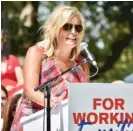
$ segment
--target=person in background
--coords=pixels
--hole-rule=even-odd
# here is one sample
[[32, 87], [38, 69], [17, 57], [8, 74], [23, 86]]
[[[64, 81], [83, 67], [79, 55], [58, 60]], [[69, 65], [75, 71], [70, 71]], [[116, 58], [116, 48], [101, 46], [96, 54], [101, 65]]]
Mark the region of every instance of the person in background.
[[125, 83], [124, 81], [120, 80], [116, 80], [111, 83], [116, 83], [120, 84]]
[[[85, 20], [82, 14], [78, 10], [77, 8], [68, 6], [62, 6], [57, 7], [50, 16], [42, 28], [44, 32], [43, 36], [43, 40], [35, 45], [29, 48], [26, 55], [24, 66], [24, 96], [21, 103], [17, 113], [15, 116], [14, 121], [12, 125], [11, 131], [22, 131], [23, 129], [21, 123], [20, 125], [20, 120], [23, 116], [27, 116], [32, 114], [42, 109], [47, 106], [47, 99], [44, 99], [43, 88], [37, 91], [34, 91], [34, 88], [55, 77], [56, 76], [61, 74], [61, 72], [73, 67], [84, 59], [80, 54], [81, 49], [80, 48], [80, 44], [84, 36], [85, 28]], [[68, 83], [73, 82], [73, 83], [82, 82], [89, 82], [89, 65], [86, 63], [76, 67], [71, 71], [61, 76], [55, 81], [51, 82], [51, 108], [56, 108], [57, 104], [59, 103], [68, 96]]]
[[6, 103], [8, 99], [8, 93], [5, 87], [1, 85], [1, 118], [3, 118], [3, 114]]
[[2, 31], [1, 38], [1, 84], [7, 89], [8, 93], [9, 99], [11, 98], [13, 94], [22, 89], [23, 91], [23, 72], [21, 66], [17, 57], [16, 56], [7, 54], [7, 50], [4, 50], [5, 45], [6, 41], [6, 32]]
[[5, 107], [4, 116], [3, 126], [2, 131], [10, 131], [11, 125], [14, 118], [14, 115], [16, 111], [17, 113], [18, 106], [19, 106], [22, 95], [23, 94], [18, 94], [14, 95], [11, 99], [11, 100], [8, 101]]
[[8, 100], [8, 93], [5, 87], [1, 85], [1, 125], [0, 129], [2, 129], [3, 121], [3, 116], [6, 104]]

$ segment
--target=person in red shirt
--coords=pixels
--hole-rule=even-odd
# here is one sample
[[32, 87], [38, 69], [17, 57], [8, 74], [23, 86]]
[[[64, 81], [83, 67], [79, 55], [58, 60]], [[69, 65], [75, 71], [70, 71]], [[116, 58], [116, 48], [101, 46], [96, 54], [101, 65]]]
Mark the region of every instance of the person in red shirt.
[[[17, 57], [13, 55], [6, 55], [3, 53], [1, 53], [1, 84], [6, 88], [8, 92], [9, 98], [10, 99], [12, 95], [16, 93], [16, 92], [21, 90], [22, 88], [23, 90], [23, 72], [19, 61]], [[4, 44], [5, 42], [6, 36], [5, 32], [2, 32], [1, 39], [1, 51], [3, 51]]]

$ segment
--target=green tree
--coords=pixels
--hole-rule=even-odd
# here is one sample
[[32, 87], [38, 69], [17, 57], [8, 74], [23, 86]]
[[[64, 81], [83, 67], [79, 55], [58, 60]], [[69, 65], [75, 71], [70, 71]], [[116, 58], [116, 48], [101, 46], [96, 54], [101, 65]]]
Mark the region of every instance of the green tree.
[[[11, 46], [12, 52], [17, 55], [21, 55], [25, 56], [27, 49], [38, 41], [40, 37], [40, 33], [38, 30], [40, 26], [44, 23], [51, 12], [57, 5], [62, 4], [70, 5], [75, 6], [82, 12], [86, 19], [86, 34], [84, 40], [88, 43], [88, 47], [95, 57], [98, 63], [99, 73], [94, 77], [90, 79], [94, 81], [109, 82], [113, 81], [117, 79], [123, 79], [127, 75], [133, 72], [133, 61], [132, 63], [133, 57], [133, 2], [127, 1], [116, 2], [106, 1], [89, 1], [47, 1], [24, 1], [2, 1], [2, 23], [7, 23], [2, 25], [3, 28], [7, 27], [8, 31], [8, 39]], [[96, 70], [90, 63], [91, 69], [91, 74], [93, 74]]]

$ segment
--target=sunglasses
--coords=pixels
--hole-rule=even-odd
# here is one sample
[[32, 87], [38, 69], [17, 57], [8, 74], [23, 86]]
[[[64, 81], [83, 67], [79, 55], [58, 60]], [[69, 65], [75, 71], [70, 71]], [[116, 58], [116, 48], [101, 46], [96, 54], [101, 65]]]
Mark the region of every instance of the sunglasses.
[[63, 30], [66, 31], [70, 31], [74, 28], [76, 32], [80, 33], [83, 29], [82, 25], [78, 24], [80, 25], [75, 25], [68, 23], [67, 23], [63, 26]]

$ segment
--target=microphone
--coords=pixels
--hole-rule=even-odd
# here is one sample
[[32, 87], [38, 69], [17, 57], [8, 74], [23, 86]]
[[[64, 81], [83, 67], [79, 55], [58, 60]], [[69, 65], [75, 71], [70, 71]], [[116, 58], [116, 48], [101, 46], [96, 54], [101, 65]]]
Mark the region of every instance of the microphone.
[[94, 66], [97, 68], [98, 67], [96, 62], [89, 51], [87, 47], [88, 47], [88, 44], [86, 42], [82, 42], [80, 45], [81, 50], [83, 51], [84, 50], [87, 56], [87, 59], [89, 59], [93, 65]]

